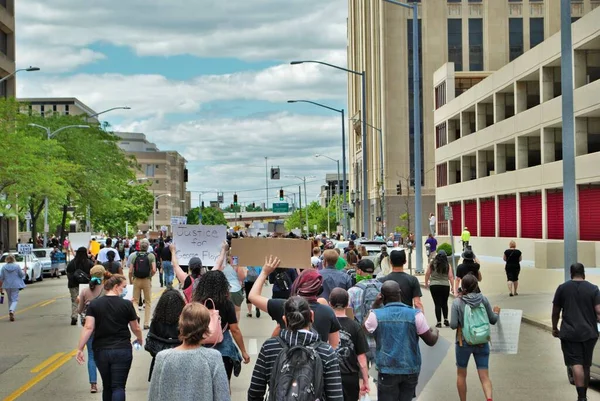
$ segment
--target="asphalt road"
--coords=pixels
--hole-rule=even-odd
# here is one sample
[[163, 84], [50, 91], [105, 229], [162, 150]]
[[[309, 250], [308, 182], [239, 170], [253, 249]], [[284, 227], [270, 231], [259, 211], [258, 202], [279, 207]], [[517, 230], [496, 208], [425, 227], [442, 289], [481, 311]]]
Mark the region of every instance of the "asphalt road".
[[[100, 394], [90, 395], [86, 366], [79, 366], [72, 357], [81, 330], [79, 326], [70, 326], [70, 302], [65, 278], [58, 279], [47, 279], [22, 291], [16, 323], [8, 322], [7, 305], [0, 305], [0, 400], [11, 401], [66, 399], [70, 401], [102, 399]], [[546, 401], [562, 401], [576, 399], [574, 388], [568, 382], [562, 360], [559, 343], [546, 332], [527, 325], [522, 325], [518, 355], [493, 355], [490, 362], [490, 372], [494, 387], [494, 400], [517, 400], [542, 399]], [[240, 377], [232, 379], [232, 400], [244, 400], [250, 380], [252, 365], [263, 341], [270, 335], [275, 324], [265, 313], [260, 319], [246, 317], [243, 308], [241, 327], [248, 350], [253, 360], [250, 365], [244, 365]], [[419, 401], [457, 400], [454, 350], [452, 346], [442, 363], [419, 397]], [[134, 352], [134, 360], [127, 387], [128, 400], [146, 400], [148, 386], [147, 379], [150, 357], [144, 350]], [[484, 400], [483, 394], [477, 378], [475, 367], [471, 364], [468, 378], [469, 400]], [[424, 290], [424, 302], [428, 321], [434, 324], [433, 305], [428, 292]], [[590, 401], [600, 401], [599, 385], [595, 384], [588, 397]], [[451, 329], [442, 329], [442, 335], [450, 341], [454, 340]], [[155, 296], [159, 296], [160, 290], [156, 279]], [[371, 399], [376, 400], [376, 391], [373, 386]], [[270, 287], [264, 287], [265, 294], [270, 293]]]

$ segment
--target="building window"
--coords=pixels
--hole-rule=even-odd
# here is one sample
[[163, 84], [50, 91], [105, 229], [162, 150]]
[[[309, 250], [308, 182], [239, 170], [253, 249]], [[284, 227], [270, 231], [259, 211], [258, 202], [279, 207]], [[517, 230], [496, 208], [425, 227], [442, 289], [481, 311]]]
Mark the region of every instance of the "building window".
[[43, 118], [45, 115], [45, 107], [44, 105], [40, 105], [40, 114]]
[[[413, 36], [412, 31], [413, 27], [413, 23], [412, 19], [409, 19], [407, 25], [408, 59], [408, 85], [409, 89], [408, 93], [409, 101], [409, 130], [410, 162], [411, 167], [414, 166], [414, 127], [415, 129], [414, 113], [413, 90], [414, 92], [413, 77]], [[420, 135], [419, 139], [421, 142], [421, 186], [424, 182], [424, 157], [423, 134], [423, 83], [422, 40], [422, 27], [421, 20], [419, 20], [418, 25], [419, 45], [418, 54], [420, 66], [419, 76], [420, 98], [419, 97], [420, 109]], [[411, 184], [414, 185], [414, 168], [411, 168]]]
[[448, 185], [447, 163], [443, 163], [441, 164], [436, 166], [436, 169], [437, 187], [443, 187], [447, 185]]
[[0, 52], [4, 54], [4, 55], [8, 55], [8, 34], [1, 30], [0, 31]]
[[530, 18], [530, 48], [532, 48], [543, 42], [544, 38], [544, 18]]
[[438, 85], [435, 89], [435, 97], [436, 109], [440, 108], [441, 107], [446, 104], [446, 82], [441, 83], [443, 84]]
[[522, 18], [509, 18], [509, 60], [512, 61], [518, 57], [523, 54], [523, 22]]
[[460, 3], [463, 1], [461, 0], [447, 0], [448, 3]]
[[439, 148], [447, 144], [447, 127], [446, 123], [443, 123], [437, 126], [436, 127], [436, 148]]
[[[0, 97], [6, 98], [7, 96], [8, 98], [7, 89], [7, 80], [3, 80], [5, 81], [0, 82]], [[30, 106], [31, 108], [31, 105]]]
[[483, 54], [483, 19], [469, 19], [469, 51], [470, 71], [484, 71]]
[[455, 65], [455, 71], [463, 71], [462, 56], [462, 19], [448, 19], [448, 58], [449, 62], [453, 62]]
[[154, 181], [157, 183], [155, 184], [159, 184], [159, 180]]
[[148, 164], [147, 166], [146, 164], [146, 168], [145, 175], [147, 177], [154, 177], [155, 173], [154, 165], [152, 165]]
[[53, 106], [53, 113], [56, 113], [57, 111], [57, 105], [53, 105], [52, 108]]
[[455, 81], [455, 98], [459, 96], [483, 80], [483, 78], [456, 78]]
[[69, 106], [68, 104], [64, 106], [65, 110], [65, 115], [69, 115], [70, 111]]

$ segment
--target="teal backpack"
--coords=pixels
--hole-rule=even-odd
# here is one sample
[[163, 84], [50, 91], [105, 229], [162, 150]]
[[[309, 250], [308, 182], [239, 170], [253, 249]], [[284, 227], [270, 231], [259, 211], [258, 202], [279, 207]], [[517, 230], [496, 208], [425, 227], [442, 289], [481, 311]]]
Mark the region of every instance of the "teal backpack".
[[469, 345], [479, 345], [487, 343], [490, 341], [490, 324], [486, 308], [483, 303], [474, 308], [465, 303], [464, 315], [463, 320], [462, 334]]

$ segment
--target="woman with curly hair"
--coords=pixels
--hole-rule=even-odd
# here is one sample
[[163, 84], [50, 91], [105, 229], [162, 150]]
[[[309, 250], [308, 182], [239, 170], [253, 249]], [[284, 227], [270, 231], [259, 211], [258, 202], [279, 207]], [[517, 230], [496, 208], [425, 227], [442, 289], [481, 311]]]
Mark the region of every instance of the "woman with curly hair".
[[163, 292], [155, 308], [146, 343], [148, 351], [153, 358], [150, 366], [149, 377], [149, 382], [151, 379], [157, 353], [165, 349], [173, 348], [180, 345], [178, 324], [181, 313], [186, 303], [179, 291], [171, 288]]
[[228, 389], [228, 384], [220, 353], [213, 349], [202, 347], [201, 342], [208, 333], [210, 322], [210, 314], [206, 307], [198, 303], [193, 302], [184, 307], [178, 320], [179, 338], [183, 343], [178, 347], [160, 352], [156, 358], [156, 368], [151, 380], [148, 397], [148, 401], [161, 400], [173, 400], [192, 401], [196, 400], [213, 401], [230, 401], [231, 399]]
[[[193, 295], [193, 301], [204, 304], [209, 309], [218, 309], [221, 320], [221, 328], [223, 331], [223, 342], [214, 345], [214, 349], [218, 350], [221, 354], [229, 381], [231, 377], [235, 365], [236, 369], [236, 377], [241, 367], [240, 362], [242, 358], [245, 364], [249, 364], [250, 358], [245, 348], [242, 332], [239, 327], [234, 305], [230, 298], [229, 286], [229, 282], [223, 272], [218, 270], [212, 270], [201, 276]], [[241, 352], [241, 356], [234, 344], [234, 339]]]

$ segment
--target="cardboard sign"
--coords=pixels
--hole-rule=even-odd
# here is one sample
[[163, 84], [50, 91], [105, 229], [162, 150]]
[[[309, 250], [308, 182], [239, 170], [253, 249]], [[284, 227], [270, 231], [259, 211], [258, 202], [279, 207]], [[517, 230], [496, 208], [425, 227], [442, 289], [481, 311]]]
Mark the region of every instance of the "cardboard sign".
[[18, 244], [18, 253], [22, 255], [31, 255], [33, 251], [33, 244]]
[[182, 265], [188, 265], [189, 261], [192, 257], [199, 257], [202, 261], [203, 266], [213, 266], [220, 253], [223, 241], [227, 238], [226, 234], [227, 226], [191, 225], [173, 225], [173, 243], [176, 245], [178, 262]]
[[235, 238], [232, 240], [231, 251], [232, 256], [238, 256], [240, 266], [262, 266], [269, 255], [277, 256], [281, 261], [280, 267], [307, 269], [312, 267], [311, 260], [312, 245], [309, 240], [277, 238], [247, 238], [239, 239]]
[[77, 251], [78, 248], [83, 247], [87, 249], [92, 236], [91, 232], [79, 232], [75, 233], [69, 233], [69, 238], [73, 251]]
[[495, 325], [490, 326], [491, 337], [490, 346], [490, 353], [509, 354], [513, 355], [518, 353], [518, 346], [522, 316], [523, 310], [502, 309], [498, 321]]

